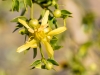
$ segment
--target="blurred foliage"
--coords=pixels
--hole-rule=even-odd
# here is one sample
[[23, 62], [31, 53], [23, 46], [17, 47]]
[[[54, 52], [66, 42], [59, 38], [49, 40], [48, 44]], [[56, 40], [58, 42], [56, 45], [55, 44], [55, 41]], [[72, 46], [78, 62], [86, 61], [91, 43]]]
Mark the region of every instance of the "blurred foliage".
[[84, 31], [87, 32], [91, 31], [93, 28], [95, 20], [95, 17], [93, 12], [88, 12], [88, 14], [87, 12], [83, 18], [82, 22], [84, 26]]

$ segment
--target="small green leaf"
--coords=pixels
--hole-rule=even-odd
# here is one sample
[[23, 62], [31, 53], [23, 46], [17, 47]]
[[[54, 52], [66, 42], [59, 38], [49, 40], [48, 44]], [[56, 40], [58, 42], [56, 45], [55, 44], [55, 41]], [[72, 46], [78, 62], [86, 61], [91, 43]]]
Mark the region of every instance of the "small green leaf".
[[41, 64], [38, 64], [34, 67], [40, 69], [41, 69]]
[[41, 64], [41, 60], [37, 60], [31, 64], [32, 68], [31, 69], [37, 68], [40, 69], [42, 68]]
[[18, 29], [23, 27], [24, 26], [20, 24], [19, 23], [13, 31], [13, 33], [18, 30]]
[[55, 28], [58, 28], [57, 23], [57, 22], [56, 18], [55, 18], [50, 15], [49, 16], [48, 25], [49, 23], [50, 27], [53, 27], [55, 24]]
[[57, 37], [53, 37], [51, 41], [50, 39], [50, 44], [54, 45], [55, 44], [57, 43], [58, 38]]
[[53, 50], [58, 50], [63, 47], [58, 45], [57, 44], [58, 38], [57, 37], [53, 37], [51, 41], [50, 39], [50, 43], [53, 48]]
[[19, 0], [19, 7], [20, 9], [24, 8], [24, 1], [23, 0]]
[[31, 8], [32, 4], [32, 0], [24, 0], [25, 4], [25, 7], [30, 6]]
[[55, 60], [51, 59], [47, 59], [47, 61], [52, 63], [54, 65], [59, 66], [59, 65]]
[[58, 50], [63, 47], [61, 46], [55, 45], [57, 46], [53, 46], [54, 51], [55, 50]]
[[61, 10], [61, 13], [64, 15], [73, 14], [67, 10]]
[[54, 24], [53, 23], [53, 17], [51, 18], [49, 17], [48, 23], [50, 26], [51, 28]]
[[13, 33], [19, 29], [20, 28], [15, 28], [12, 33]]
[[41, 64], [38, 64], [33, 67], [31, 69], [37, 68], [40, 69], [42, 68]]
[[72, 13], [67, 10], [61, 10], [62, 18], [71, 17], [73, 17], [71, 15]]
[[21, 16], [25, 15], [26, 11], [26, 9], [24, 8], [21, 13]]
[[19, 1], [17, 0], [13, 0], [12, 3], [13, 1], [12, 6], [12, 11], [19, 11]]
[[27, 20], [27, 18], [23, 16], [18, 16], [20, 17], [17, 17], [10, 21], [13, 22], [18, 22], [18, 19]]
[[37, 54], [37, 48], [34, 48], [33, 51], [34, 55], [33, 53], [33, 58], [35, 58]]
[[30, 65], [34, 67], [42, 62], [41, 61], [41, 60], [37, 60]]
[[16, 28], [20, 28], [24, 26], [23, 25], [19, 23], [18, 24], [16, 27]]

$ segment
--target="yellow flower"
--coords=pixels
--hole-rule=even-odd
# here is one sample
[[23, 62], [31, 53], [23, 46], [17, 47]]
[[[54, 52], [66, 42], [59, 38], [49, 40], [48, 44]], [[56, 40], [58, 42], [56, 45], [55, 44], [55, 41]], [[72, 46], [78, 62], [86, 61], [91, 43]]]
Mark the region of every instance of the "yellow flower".
[[57, 28], [58, 29], [50, 30], [50, 26], [48, 29], [47, 25], [48, 27], [48, 22], [49, 10], [46, 10], [46, 11], [43, 18], [42, 19], [40, 27], [38, 29], [34, 29], [34, 30], [30, 27], [29, 26], [26, 22], [27, 21], [21, 20], [23, 19], [18, 19], [19, 23], [20, 23], [28, 29], [28, 31], [32, 34], [30, 35], [34, 37], [35, 38], [30, 41], [26, 42], [27, 43], [23, 45], [18, 48], [17, 51], [17, 52], [21, 53], [20, 52], [24, 51], [29, 48], [37, 48], [38, 47], [38, 43], [41, 42], [43, 43], [45, 47], [49, 57], [53, 57], [54, 53], [53, 49], [50, 44], [50, 40], [51, 40], [53, 36], [61, 33], [65, 31], [66, 29], [66, 27], [65, 26]]

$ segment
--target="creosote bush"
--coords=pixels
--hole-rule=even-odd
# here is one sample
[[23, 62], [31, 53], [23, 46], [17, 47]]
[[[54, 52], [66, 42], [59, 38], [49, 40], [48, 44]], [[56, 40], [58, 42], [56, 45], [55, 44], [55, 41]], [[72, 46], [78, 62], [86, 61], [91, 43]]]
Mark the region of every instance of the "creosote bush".
[[[12, 6], [11, 11], [16, 12], [14, 11], [20, 12], [18, 11], [22, 10], [22, 12], [20, 16], [18, 16], [12, 20], [12, 22], [16, 22], [17, 24], [17, 25], [14, 31], [12, 32], [14, 32], [19, 29], [19, 33], [22, 35], [25, 35], [25, 38], [27, 37], [27, 41], [26, 38], [25, 41], [24, 45], [21, 46], [17, 48], [17, 52], [19, 53], [23, 52], [27, 53], [27, 51], [29, 51], [32, 47], [33, 51], [33, 58], [35, 58], [37, 54], [37, 48], [39, 48], [41, 55], [41, 59], [39, 60], [34, 61], [31, 65], [32, 68], [31, 69], [37, 68], [42, 69], [48, 69], [46, 70], [54, 69], [53, 66], [54, 65], [58, 66], [59, 64], [55, 61], [54, 56], [54, 51], [60, 49], [62, 46], [57, 45], [57, 41], [59, 40], [56, 35], [60, 34], [67, 30], [66, 25], [66, 18], [71, 17], [71, 13], [69, 11], [65, 10], [63, 10], [59, 9], [59, 3], [58, 5], [57, 0], [12, 0]], [[35, 4], [39, 5], [42, 9], [41, 13], [39, 18], [37, 19], [34, 17], [33, 16], [34, 12], [33, 11], [35, 7], [32, 6]], [[64, 23], [63, 23], [64, 25], [60, 27], [59, 27], [57, 22], [57, 18], [62, 18]], [[46, 59], [43, 52], [42, 47], [41, 43], [42, 44], [43, 44], [48, 55], [48, 58]], [[29, 19], [25, 16], [26, 12], [30, 12], [30, 17]], [[55, 9], [53, 12], [49, 7], [54, 7]], [[30, 9], [30, 11], [26, 11], [29, 9]], [[56, 28], [53, 28], [54, 27]]]

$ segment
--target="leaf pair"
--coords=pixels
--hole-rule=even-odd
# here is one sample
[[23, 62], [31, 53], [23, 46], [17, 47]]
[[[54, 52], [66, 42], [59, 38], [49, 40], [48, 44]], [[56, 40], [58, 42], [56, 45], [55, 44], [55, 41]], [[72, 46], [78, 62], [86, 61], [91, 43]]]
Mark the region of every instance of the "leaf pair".
[[51, 63], [53, 65], [59, 66], [59, 65], [55, 60], [51, 59], [46, 59], [48, 60], [44, 59], [43, 60], [45, 61], [39, 60], [37, 60], [31, 64], [31, 68], [32, 67], [31, 69], [38, 68], [39, 69], [47, 69], [46, 66], [46, 64]]
[[18, 11], [19, 13], [20, 8], [24, 6], [25, 9], [26, 7], [26, 10], [29, 5], [31, 8], [32, 4], [32, 0], [12, 0], [12, 11]]

